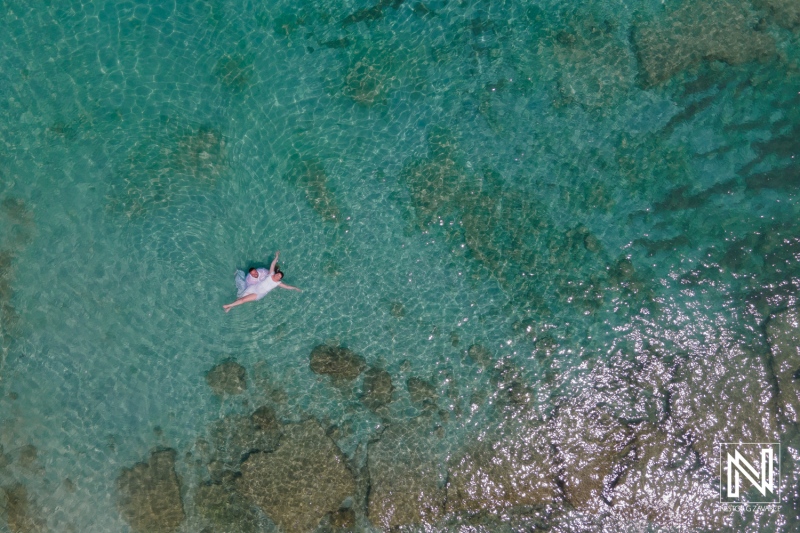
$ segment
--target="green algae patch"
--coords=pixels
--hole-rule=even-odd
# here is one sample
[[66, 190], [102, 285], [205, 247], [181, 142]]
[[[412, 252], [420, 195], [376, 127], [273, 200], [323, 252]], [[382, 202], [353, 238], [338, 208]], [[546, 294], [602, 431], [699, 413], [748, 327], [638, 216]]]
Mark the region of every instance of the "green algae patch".
[[285, 175], [286, 181], [303, 191], [310, 207], [326, 222], [342, 223], [341, 211], [335, 196], [328, 182], [329, 178], [321, 162], [315, 158], [302, 156], [294, 153], [290, 158], [290, 165], [289, 170]]
[[590, 109], [598, 109], [613, 105], [626, 95], [633, 85], [635, 80], [634, 60], [628, 46], [617, 37], [613, 25], [596, 22], [593, 17], [587, 17], [569, 31], [563, 31], [555, 36], [553, 50], [554, 56], [559, 65], [558, 74], [558, 87], [562, 98], [566, 102], [576, 101]]
[[284, 426], [284, 437], [279, 448], [271, 453], [253, 453], [241, 466], [242, 477], [236, 482], [239, 490], [264, 511], [268, 517], [288, 533], [304, 533], [314, 530], [326, 514], [338, 511], [343, 501], [354, 494], [356, 489], [355, 478], [348, 468], [340, 451], [315, 420]]
[[[589, 229], [579, 224], [567, 229], [552, 219], [549, 208], [540, 202], [539, 196], [506, 184], [504, 177], [490, 168], [474, 169], [464, 162], [462, 151], [455, 136], [445, 128], [433, 127], [428, 134], [428, 155], [406, 163], [400, 174], [400, 181], [409, 191], [414, 224], [420, 231], [442, 234], [456, 256], [463, 256], [474, 261], [475, 276], [490, 277], [502, 284], [514, 298], [512, 305], [532, 314], [543, 316], [550, 313], [550, 306], [557, 306], [556, 299], [545, 297], [544, 290], [552, 293], [565, 305], [581, 305], [590, 313], [598, 308], [603, 294], [601, 284], [604, 280], [597, 276], [597, 266], [604, 258], [602, 243]], [[587, 210], [609, 210], [613, 204], [608, 191], [600, 184], [577, 202], [584, 204]], [[536, 282], [531, 273], [546, 270], [552, 281], [547, 288]], [[566, 202], [574, 204], [574, 194], [565, 191]], [[595, 280], [580, 280], [594, 271]]]
[[[615, 160], [622, 179], [620, 185], [626, 193], [642, 200], [652, 201], [654, 197], [669, 196], [672, 190], [679, 187], [687, 187], [693, 184], [691, 180], [693, 176], [690, 163], [691, 155], [682, 147], [673, 147], [661, 136], [637, 136], [623, 135], [615, 149]], [[678, 209], [690, 207], [682, 203], [669, 202], [662, 202], [661, 208]], [[686, 182], [677, 182], [676, 177], [680, 178]]]
[[120, 211], [130, 218], [142, 217], [160, 209], [170, 208], [178, 202], [185, 201], [194, 194], [207, 193], [214, 189], [219, 179], [229, 168], [226, 140], [219, 130], [209, 125], [184, 124], [163, 115], [156, 128], [141, 137], [128, 152], [124, 162], [119, 165], [113, 177], [109, 199], [109, 208], [113, 211]]
[[389, 105], [391, 92], [405, 89], [417, 96], [427, 89], [428, 82], [424, 67], [428, 51], [423, 47], [411, 47], [394, 39], [378, 40], [353, 39], [345, 48], [341, 48], [345, 67], [341, 77], [329, 80], [329, 90], [335, 94], [340, 94], [360, 106], [367, 108]]
[[255, 73], [255, 69], [252, 57], [233, 52], [235, 53], [224, 54], [217, 62], [213, 70], [213, 74], [222, 85], [232, 91], [237, 93], [244, 90], [253, 84], [253, 78]]
[[180, 492], [181, 488], [179, 479], [175, 471], [175, 450], [168, 449], [151, 453], [149, 462], [139, 463], [129, 469], [123, 469], [117, 480], [118, 506], [122, 516], [136, 533], [170, 533], [176, 531], [184, 520], [185, 516]]
[[776, 53], [776, 45], [771, 35], [753, 29], [758, 18], [746, 2], [739, 0], [710, 0], [702, 2], [685, 1], [679, 8], [666, 11], [662, 19], [639, 23], [632, 34], [639, 61], [642, 79], [645, 85], [658, 85], [681, 71], [691, 68], [706, 60], [717, 60], [734, 65], [767, 58]]
[[20, 331], [20, 317], [12, 302], [15, 294], [13, 284], [15, 277], [15, 264], [18, 255], [33, 238], [36, 232], [33, 213], [23, 200], [9, 195], [0, 202], [0, 381], [5, 361], [12, 343]]

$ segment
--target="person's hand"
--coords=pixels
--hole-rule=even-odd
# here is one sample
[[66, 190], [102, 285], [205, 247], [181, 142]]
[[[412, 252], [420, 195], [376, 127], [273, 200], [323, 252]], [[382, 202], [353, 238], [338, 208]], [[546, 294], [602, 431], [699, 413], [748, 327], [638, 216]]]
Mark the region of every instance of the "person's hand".
[[278, 259], [280, 252], [281, 251], [277, 251], [275, 257], [275, 259]]

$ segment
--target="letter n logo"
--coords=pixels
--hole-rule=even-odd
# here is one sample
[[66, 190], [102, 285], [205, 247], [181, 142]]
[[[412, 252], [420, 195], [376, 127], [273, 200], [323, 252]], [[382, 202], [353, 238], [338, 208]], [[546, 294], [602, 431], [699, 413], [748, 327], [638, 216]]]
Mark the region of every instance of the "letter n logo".
[[[780, 503], [780, 443], [721, 443], [720, 448], [720, 501], [724, 503]], [[745, 497], [749, 492], [749, 497]]]

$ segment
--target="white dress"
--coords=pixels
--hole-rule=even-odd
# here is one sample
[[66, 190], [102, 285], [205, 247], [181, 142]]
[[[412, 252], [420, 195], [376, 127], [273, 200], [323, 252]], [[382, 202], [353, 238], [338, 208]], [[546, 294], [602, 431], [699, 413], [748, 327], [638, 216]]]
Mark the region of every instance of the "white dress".
[[[263, 280], [252, 283], [257, 280], [249, 276], [246, 279], [244, 271], [239, 270], [236, 274], [237, 297], [240, 298], [250, 294], [256, 294], [258, 301], [281, 283], [280, 281], [274, 281], [269, 274], [263, 276]], [[262, 275], [259, 268], [259, 281]]]

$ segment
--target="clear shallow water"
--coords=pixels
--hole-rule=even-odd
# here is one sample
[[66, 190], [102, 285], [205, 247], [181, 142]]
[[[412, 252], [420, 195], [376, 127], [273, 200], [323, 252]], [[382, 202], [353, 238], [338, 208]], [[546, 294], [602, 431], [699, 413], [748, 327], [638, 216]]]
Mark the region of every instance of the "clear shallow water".
[[[119, 509], [119, 475], [159, 447], [175, 449], [185, 515], [181, 531], [227, 530], [196, 506], [199, 487], [216, 479], [206, 465], [228, 451], [213, 438], [216, 421], [268, 404], [283, 423], [319, 419], [357, 474], [359, 490], [351, 499], [358, 529], [424, 522], [435, 530], [497, 530], [537, 524], [564, 531], [675, 528], [790, 531], [796, 528], [796, 427], [765, 332], [770, 316], [796, 305], [798, 69], [797, 10], [793, 3], [716, 1], [692, 7], [646, 2], [597, 2], [574, 9], [557, 3], [243, 3], [3, 5], [0, 128], [0, 249], [3, 352], [0, 361], [1, 486], [5, 489], [0, 525], [11, 530], [127, 531]], [[717, 507], [715, 442], [756, 439], [783, 443], [784, 503], [778, 512], [724, 514]], [[359, 399], [363, 377], [344, 384], [310, 372], [309, 353], [321, 343], [344, 345], [392, 376], [392, 403], [375, 413]], [[233, 271], [255, 261], [268, 262], [277, 248], [289, 282], [305, 292], [283, 292], [225, 315], [220, 306], [234, 297]], [[248, 388], [242, 395], [215, 396], [204, 378], [211, 367], [231, 357], [247, 370]], [[427, 403], [412, 400], [407, 380], [418, 377], [430, 385]], [[476, 343], [489, 350], [482, 362], [466, 353]], [[258, 527], [269, 531], [277, 517], [258, 513]]]

